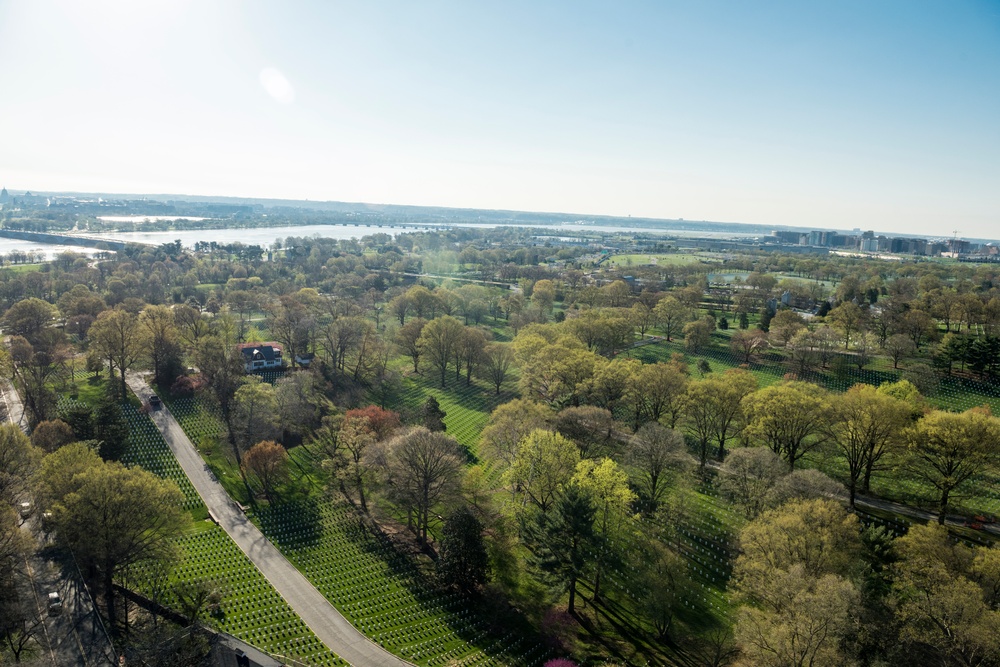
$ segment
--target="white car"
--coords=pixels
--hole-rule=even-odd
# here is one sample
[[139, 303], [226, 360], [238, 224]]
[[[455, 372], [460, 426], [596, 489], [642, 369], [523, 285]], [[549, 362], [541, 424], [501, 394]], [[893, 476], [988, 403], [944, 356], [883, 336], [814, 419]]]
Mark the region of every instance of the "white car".
[[57, 592], [50, 592], [47, 597], [48, 599], [48, 611], [49, 615], [56, 615], [61, 614], [63, 607], [63, 603], [60, 594]]

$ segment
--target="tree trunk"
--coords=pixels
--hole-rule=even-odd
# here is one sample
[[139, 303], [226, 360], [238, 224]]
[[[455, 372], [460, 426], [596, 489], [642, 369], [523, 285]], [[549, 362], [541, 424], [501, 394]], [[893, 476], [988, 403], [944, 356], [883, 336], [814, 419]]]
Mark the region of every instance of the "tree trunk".
[[575, 608], [576, 586], [576, 576], [572, 576], [570, 580], [569, 585], [569, 597], [568, 606], [567, 610], [570, 615], [575, 615]]
[[939, 525], [944, 525], [949, 504], [950, 489], [944, 489], [941, 494], [940, 505], [940, 510], [938, 520]]
[[105, 563], [104, 580], [105, 589], [104, 593], [109, 622], [113, 628], [117, 626], [116, 606], [113, 585], [113, 568], [110, 563]]

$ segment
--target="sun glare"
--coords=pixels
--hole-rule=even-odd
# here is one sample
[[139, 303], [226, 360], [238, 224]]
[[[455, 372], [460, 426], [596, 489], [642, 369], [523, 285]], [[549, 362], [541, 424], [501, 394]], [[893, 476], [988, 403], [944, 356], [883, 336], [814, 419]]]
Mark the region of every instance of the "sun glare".
[[269, 67], [261, 70], [259, 77], [260, 82], [265, 91], [274, 99], [280, 103], [285, 104], [291, 104], [295, 98], [295, 91], [291, 84], [281, 71], [273, 67]]

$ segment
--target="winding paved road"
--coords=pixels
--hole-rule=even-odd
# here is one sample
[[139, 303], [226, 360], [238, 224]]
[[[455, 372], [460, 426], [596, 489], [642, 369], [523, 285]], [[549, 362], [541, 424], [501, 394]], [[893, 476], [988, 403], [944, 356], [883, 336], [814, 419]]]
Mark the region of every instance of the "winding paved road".
[[[211, 515], [255, 565], [302, 620], [327, 647], [355, 667], [413, 667], [409, 663], [393, 655], [370, 640], [347, 621], [317, 589], [309, 582], [249, 520], [216, 479], [178, 423], [164, 405], [150, 414], [178, 462], [207, 507]], [[145, 405], [152, 390], [140, 376], [133, 374], [126, 378], [129, 386]]]

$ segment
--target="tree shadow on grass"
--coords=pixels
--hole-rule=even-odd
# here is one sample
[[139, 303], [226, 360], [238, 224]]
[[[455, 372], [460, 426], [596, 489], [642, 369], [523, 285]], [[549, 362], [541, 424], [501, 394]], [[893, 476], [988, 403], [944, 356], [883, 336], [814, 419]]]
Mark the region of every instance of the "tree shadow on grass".
[[258, 505], [256, 512], [263, 533], [283, 551], [317, 545], [322, 535], [321, 513], [318, 501], [307, 495], [298, 494], [294, 496], [280, 498], [274, 503]]

